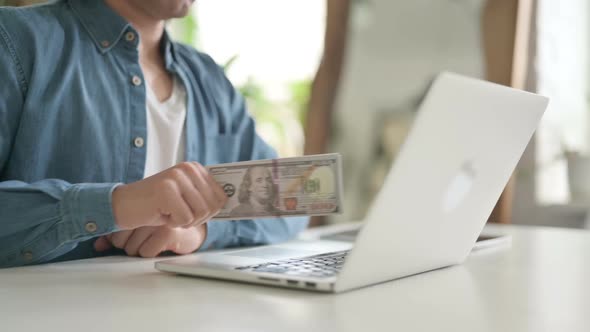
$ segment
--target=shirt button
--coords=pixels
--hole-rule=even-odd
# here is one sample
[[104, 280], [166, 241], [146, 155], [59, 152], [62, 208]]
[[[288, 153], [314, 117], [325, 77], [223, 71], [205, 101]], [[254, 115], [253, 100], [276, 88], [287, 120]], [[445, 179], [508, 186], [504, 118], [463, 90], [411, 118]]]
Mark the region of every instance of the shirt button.
[[141, 137], [136, 137], [134, 140], [134, 146], [138, 148], [140, 148], [144, 146], [144, 139]]
[[85, 230], [89, 233], [93, 233], [97, 231], [98, 228], [95, 222], [87, 222], [85, 226]]
[[134, 41], [135, 39], [135, 33], [131, 32], [127, 32], [125, 36], [126, 40], [130, 42]]
[[22, 254], [25, 261], [31, 261], [33, 258], [33, 253], [31, 251], [27, 251]]
[[105, 48], [109, 47], [110, 43], [109, 41], [105, 40], [104, 40], [100, 42], [101, 46]]
[[132, 77], [132, 81], [133, 85], [138, 86], [142, 84], [142, 80], [139, 76], [135, 75]]

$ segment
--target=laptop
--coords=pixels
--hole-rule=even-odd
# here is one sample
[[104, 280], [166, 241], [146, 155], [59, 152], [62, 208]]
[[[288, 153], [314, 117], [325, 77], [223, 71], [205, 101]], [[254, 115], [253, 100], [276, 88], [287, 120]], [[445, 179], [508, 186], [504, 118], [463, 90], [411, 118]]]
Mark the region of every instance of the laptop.
[[366, 217], [354, 242], [323, 239], [308, 241], [295, 241], [259, 247], [208, 252], [156, 262], [157, 270], [185, 275], [283, 287], [312, 291], [337, 293], [413, 275], [462, 263], [470, 252], [534, 132], [548, 104], [546, 97], [451, 73], [447, 72], [437, 75], [416, 115], [415, 121]]

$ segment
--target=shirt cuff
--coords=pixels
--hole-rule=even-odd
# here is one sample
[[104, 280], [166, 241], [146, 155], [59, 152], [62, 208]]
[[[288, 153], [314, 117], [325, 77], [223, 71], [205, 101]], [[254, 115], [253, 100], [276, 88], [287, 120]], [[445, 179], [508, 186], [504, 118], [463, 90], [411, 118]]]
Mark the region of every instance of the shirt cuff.
[[210, 250], [211, 249], [218, 249], [226, 247], [227, 245], [231, 243], [235, 233], [235, 222], [229, 221], [210, 221], [206, 223], [207, 231], [207, 236], [204, 242], [198, 251]]
[[61, 203], [61, 212], [64, 221], [65, 233], [72, 239], [86, 239], [114, 232], [120, 230], [116, 224], [112, 208], [112, 192], [119, 184], [111, 183], [105, 184], [77, 184], [73, 185], [66, 191]]

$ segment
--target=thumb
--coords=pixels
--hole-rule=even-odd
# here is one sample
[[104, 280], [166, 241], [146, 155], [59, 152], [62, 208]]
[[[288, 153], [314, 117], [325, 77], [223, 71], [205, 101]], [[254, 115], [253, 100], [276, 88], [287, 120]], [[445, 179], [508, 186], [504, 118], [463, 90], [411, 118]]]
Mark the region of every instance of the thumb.
[[112, 244], [110, 242], [105, 236], [100, 236], [94, 243], [94, 249], [98, 252], [102, 252], [112, 248]]
[[179, 242], [177, 241], [173, 241], [167, 245], [165, 251], [169, 251], [173, 252], [177, 254], [182, 254], [181, 252], [182, 244]]
[[181, 228], [177, 228], [178, 234], [176, 238], [168, 244], [167, 250], [171, 251], [177, 254], [183, 255], [192, 253], [199, 248], [203, 241], [203, 236], [199, 233], [199, 229], [196, 227], [192, 227], [187, 229]]

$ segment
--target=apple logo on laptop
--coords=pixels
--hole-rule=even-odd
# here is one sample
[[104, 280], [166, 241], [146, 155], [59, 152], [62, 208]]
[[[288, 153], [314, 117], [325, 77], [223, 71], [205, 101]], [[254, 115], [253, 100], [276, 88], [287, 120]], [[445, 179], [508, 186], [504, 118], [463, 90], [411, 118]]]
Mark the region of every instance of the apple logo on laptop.
[[467, 161], [461, 166], [457, 175], [451, 181], [446, 191], [443, 203], [443, 210], [445, 213], [449, 213], [456, 209], [467, 196], [471, 190], [476, 176], [476, 171], [471, 161]]

